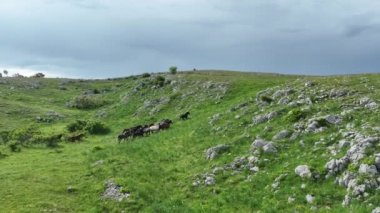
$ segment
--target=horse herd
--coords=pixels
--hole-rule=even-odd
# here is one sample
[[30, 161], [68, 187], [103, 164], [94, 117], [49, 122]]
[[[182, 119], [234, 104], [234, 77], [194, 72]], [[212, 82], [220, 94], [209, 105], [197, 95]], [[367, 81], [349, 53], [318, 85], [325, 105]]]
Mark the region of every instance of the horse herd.
[[[118, 140], [120, 144], [121, 140], [125, 140], [129, 138], [133, 138], [146, 135], [151, 133], [170, 128], [170, 127], [173, 122], [169, 119], [165, 119], [156, 124], [139, 125], [129, 128], [123, 130], [121, 134], [118, 135]], [[188, 112], [185, 113], [179, 116], [180, 119], [185, 120], [189, 118], [187, 117], [191, 114]]]

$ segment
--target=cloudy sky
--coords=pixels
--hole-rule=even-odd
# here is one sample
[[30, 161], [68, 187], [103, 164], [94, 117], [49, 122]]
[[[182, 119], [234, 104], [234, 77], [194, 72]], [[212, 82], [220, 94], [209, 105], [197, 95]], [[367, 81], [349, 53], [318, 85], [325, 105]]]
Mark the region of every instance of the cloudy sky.
[[181, 70], [198, 69], [224, 69], [233, 70], [307, 74], [337, 74], [371, 72], [380, 72], [380, 1], [374, 0], [186, 0], [0, 0], [0, 70], [6, 69], [12, 73], [18, 72], [26, 75], [37, 72], [43, 72], [49, 76], [95, 78], [124, 76], [146, 72], [166, 71], [170, 66], [175, 65]]

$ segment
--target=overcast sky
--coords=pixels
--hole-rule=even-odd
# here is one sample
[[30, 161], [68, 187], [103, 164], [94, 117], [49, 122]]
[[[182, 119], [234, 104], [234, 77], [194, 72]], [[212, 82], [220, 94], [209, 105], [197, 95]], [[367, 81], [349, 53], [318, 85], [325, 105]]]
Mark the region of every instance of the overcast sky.
[[306, 74], [338, 74], [370, 72], [380, 72], [380, 1], [375, 0], [206, 0], [18, 0], [0, 0], [0, 70], [6, 69], [12, 73], [19, 72], [23, 74], [42, 72], [52, 77], [68, 77], [101, 78], [131, 75], [146, 72], [166, 71], [170, 66], [175, 65], [181, 70], [198, 69], [217, 69]]

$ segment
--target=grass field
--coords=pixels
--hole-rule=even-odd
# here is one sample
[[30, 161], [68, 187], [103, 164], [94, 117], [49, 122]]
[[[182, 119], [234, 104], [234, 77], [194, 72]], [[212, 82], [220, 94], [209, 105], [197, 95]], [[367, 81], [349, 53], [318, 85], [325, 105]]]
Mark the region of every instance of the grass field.
[[[298, 165], [306, 164], [321, 175], [325, 174], [325, 164], [333, 157], [328, 148], [343, 138], [338, 133], [346, 128], [351, 123], [358, 132], [369, 136], [379, 136], [380, 115], [378, 109], [357, 108], [339, 125], [329, 125], [325, 131], [318, 133], [302, 134], [294, 141], [287, 139], [276, 141], [277, 153], [252, 153], [251, 144], [258, 137], [270, 140], [281, 130], [293, 128], [295, 122], [288, 121], [289, 112], [296, 109], [304, 110], [305, 114], [301, 121], [306, 121], [316, 115], [341, 114], [343, 104], [356, 104], [361, 97], [368, 97], [380, 104], [380, 74], [344, 76], [316, 77], [218, 71], [199, 71], [195, 72], [181, 72], [175, 75], [165, 74], [156, 74], [149, 77], [133, 76], [125, 78], [101, 80], [48, 79], [30, 78], [0, 78], [0, 131], [12, 139], [0, 141], [0, 212], [214, 212], [307, 212], [311, 211], [330, 212], [369, 212], [380, 204], [380, 191], [372, 188], [366, 197], [356, 200], [346, 207], [341, 205], [347, 192], [346, 188], [335, 184], [335, 178], [302, 179], [293, 172]], [[95, 135], [87, 133], [82, 141], [74, 143], [62, 141], [50, 147], [36, 139], [14, 139], [29, 129], [42, 137], [59, 134], [70, 135], [65, 127], [79, 119], [102, 122], [110, 130], [107, 134]], [[294, 106], [271, 103], [263, 107], [258, 105], [256, 98], [258, 92], [271, 88], [279, 89], [291, 87], [301, 94], [306, 93], [311, 99], [312, 105], [299, 104]], [[194, 186], [193, 182], [214, 169], [233, 162], [237, 157], [256, 155], [260, 157], [259, 172], [223, 170], [215, 176], [215, 184]], [[144, 137], [140, 137], [117, 143], [117, 136], [123, 129], [134, 125], [158, 122], [165, 118], [173, 119], [173, 125], [168, 129]], [[304, 84], [310, 80], [318, 87], [315, 91], [341, 88], [349, 90], [352, 94], [334, 99], [318, 100], [312, 92], [304, 88]], [[122, 186], [124, 191], [132, 195], [120, 202], [101, 198], [109, 179]], [[212, 161], [205, 158], [205, 150], [220, 144], [228, 144], [231, 148]], [[252, 120], [256, 116], [271, 111], [281, 112], [275, 119], [255, 125]], [[80, 108], [71, 107], [79, 95], [90, 99], [88, 107]], [[369, 150], [368, 159], [380, 152], [379, 142]], [[180, 120], [177, 116], [190, 110], [190, 120]], [[282, 178], [278, 187], [271, 187], [276, 178], [284, 174], [288, 174]], [[314, 203], [308, 203], [305, 198], [308, 193], [315, 196]], [[166, 80], [161, 86], [156, 75], [164, 76]], [[343, 156], [346, 150], [341, 150], [336, 156]], [[21, 150], [10, 150], [12, 144]], [[288, 202], [288, 197], [294, 197], [294, 202]], [[236, 107], [243, 103], [243, 107]]]

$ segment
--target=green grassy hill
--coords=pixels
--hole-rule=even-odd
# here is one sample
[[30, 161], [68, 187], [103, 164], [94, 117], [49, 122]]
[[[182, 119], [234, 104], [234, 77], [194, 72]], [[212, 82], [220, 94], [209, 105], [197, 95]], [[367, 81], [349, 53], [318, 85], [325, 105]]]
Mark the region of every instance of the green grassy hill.
[[[182, 72], [172, 75], [164, 73], [103, 80], [44, 79], [40, 78], [0, 78], [0, 212], [216, 212], [307, 212], [311, 211], [330, 212], [370, 212], [380, 204], [380, 74], [321, 77], [314, 77], [219, 71], [197, 71], [193, 72]], [[125, 140], [118, 144], [117, 137], [124, 129], [141, 124], [156, 123], [166, 118], [174, 120], [170, 128], [146, 136]], [[83, 129], [70, 132], [68, 126], [81, 128], [77, 120], [87, 123]], [[68, 142], [69, 138], [84, 133], [84, 138], [78, 142]], [[191, 112], [189, 120], [179, 120], [179, 115], [187, 111]], [[300, 165], [306, 165], [307, 169], [296, 174], [295, 169]]]

